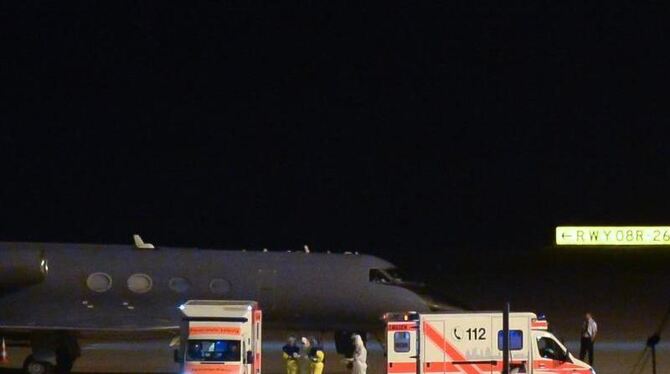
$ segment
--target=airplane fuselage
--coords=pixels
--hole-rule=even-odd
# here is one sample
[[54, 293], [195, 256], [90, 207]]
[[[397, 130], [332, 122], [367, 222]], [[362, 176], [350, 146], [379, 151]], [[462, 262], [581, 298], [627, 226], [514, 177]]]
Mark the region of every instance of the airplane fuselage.
[[[370, 269], [391, 268], [390, 263], [372, 256], [319, 253], [212, 250], [189, 248], [171, 248], [141, 249], [128, 245], [57, 244], [36, 243], [0, 243], [0, 253], [40, 253], [48, 262], [48, 271], [42, 280], [33, 284], [6, 289], [0, 297], [0, 328], [60, 329], [67, 330], [157, 330], [177, 327], [179, 319], [178, 306], [189, 299], [249, 299], [259, 301], [270, 327], [330, 330], [355, 328], [362, 329], [381, 326], [383, 313], [398, 310], [424, 311], [428, 308], [420, 296], [406, 288], [370, 281]], [[11, 268], [11, 264], [2, 264], [1, 271]]]

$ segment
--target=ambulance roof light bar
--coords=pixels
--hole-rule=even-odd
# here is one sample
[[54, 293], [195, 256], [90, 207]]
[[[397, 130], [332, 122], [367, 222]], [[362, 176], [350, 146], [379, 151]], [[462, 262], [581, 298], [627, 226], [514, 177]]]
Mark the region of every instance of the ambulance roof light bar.
[[419, 314], [414, 311], [410, 311], [406, 312], [389, 312], [384, 314], [382, 318], [387, 322], [410, 321], [415, 321], [419, 319]]
[[539, 317], [531, 319], [531, 327], [536, 330], [547, 330], [548, 332], [549, 323], [545, 317], [544, 315], [540, 315]]

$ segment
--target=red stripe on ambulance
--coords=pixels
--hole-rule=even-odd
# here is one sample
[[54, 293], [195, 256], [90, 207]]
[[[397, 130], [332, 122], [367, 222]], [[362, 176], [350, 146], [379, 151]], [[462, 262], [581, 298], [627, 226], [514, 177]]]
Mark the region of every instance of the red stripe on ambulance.
[[[424, 322], [424, 332], [428, 338], [454, 361], [467, 361], [467, 359], [454, 347], [448, 343], [440, 333], [431, 326], [428, 322]], [[479, 370], [473, 365], [469, 363], [465, 363], [461, 364], [453, 364], [457, 365], [463, 369], [466, 373], [471, 374], [480, 374]]]

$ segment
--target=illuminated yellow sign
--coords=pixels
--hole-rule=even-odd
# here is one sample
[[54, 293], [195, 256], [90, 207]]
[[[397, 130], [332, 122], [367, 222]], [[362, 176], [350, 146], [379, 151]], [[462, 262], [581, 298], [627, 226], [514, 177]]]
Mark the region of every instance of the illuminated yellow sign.
[[670, 226], [558, 226], [556, 229], [556, 245], [563, 245], [581, 246], [588, 245], [608, 245], [623, 246], [630, 245], [637, 246], [660, 245], [670, 245]]

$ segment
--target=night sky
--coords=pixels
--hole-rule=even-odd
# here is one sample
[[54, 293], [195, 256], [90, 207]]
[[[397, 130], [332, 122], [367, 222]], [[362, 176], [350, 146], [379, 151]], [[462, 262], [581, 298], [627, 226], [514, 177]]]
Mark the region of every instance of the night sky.
[[133, 232], [158, 245], [234, 248], [298, 249], [307, 243], [316, 251], [353, 249], [398, 261], [452, 258], [456, 254], [531, 253], [553, 245], [553, 228], [559, 224], [669, 224], [668, 106], [668, 13], [659, 2], [616, 2], [605, 6], [575, 2], [536, 2], [526, 6], [489, 2], [425, 2], [417, 8], [410, 1], [369, 4], [320, 2], [264, 7], [259, 2], [203, 1], [174, 6], [162, 2], [16, 2], [0, 6], [2, 97], [0, 108], [0, 241], [130, 243]]

